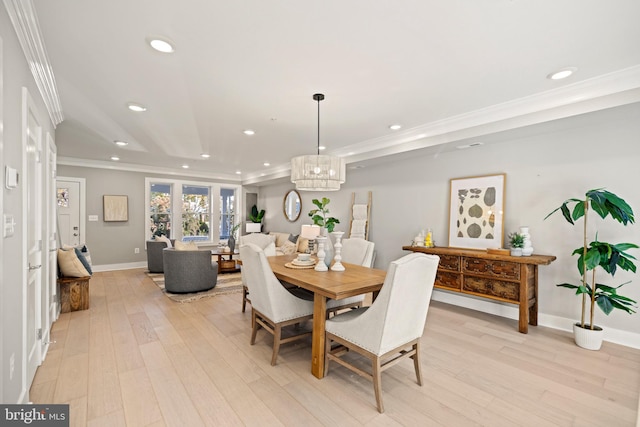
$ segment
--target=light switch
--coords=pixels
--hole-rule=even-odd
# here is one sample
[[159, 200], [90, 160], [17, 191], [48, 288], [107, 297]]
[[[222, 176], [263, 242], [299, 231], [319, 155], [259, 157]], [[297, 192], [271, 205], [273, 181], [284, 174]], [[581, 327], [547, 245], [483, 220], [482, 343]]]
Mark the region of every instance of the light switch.
[[98, 221], [98, 215], [89, 215], [88, 217], [88, 221]]
[[15, 230], [15, 226], [16, 224], [13, 215], [4, 214], [3, 217], [4, 228], [4, 232], [3, 233], [4, 237], [9, 237], [13, 236]]

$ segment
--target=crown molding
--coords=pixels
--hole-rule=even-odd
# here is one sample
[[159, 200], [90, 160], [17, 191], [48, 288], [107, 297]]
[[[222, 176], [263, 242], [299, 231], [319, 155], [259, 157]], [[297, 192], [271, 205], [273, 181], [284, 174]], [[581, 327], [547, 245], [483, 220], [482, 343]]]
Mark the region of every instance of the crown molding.
[[461, 135], [465, 138], [473, 137], [559, 119], [640, 101], [640, 64], [628, 68], [582, 81], [555, 89], [516, 99], [409, 129], [401, 133], [360, 142], [334, 151], [329, 154], [345, 157], [347, 163], [369, 159], [383, 155], [395, 154], [450, 142], [461, 137], [454, 135]]
[[14, 28], [37, 86], [45, 104], [52, 122], [56, 126], [64, 120], [63, 113], [51, 64], [50, 64], [40, 29], [35, 9], [31, 0], [4, 0], [4, 4]]
[[151, 166], [127, 163], [100, 161], [58, 156], [56, 163], [60, 165], [90, 168], [104, 169], [122, 171], [159, 174], [161, 175], [176, 176], [211, 179], [217, 182], [240, 185], [241, 181], [240, 175], [235, 175], [215, 173], [211, 173], [174, 168], [162, 168]]
[[[349, 145], [325, 154], [343, 157], [348, 164], [412, 151], [449, 143], [459, 140], [473, 138], [588, 113], [609, 108], [640, 102], [640, 65], [631, 67], [558, 88], [422, 125], [391, 135], [372, 139]], [[259, 173], [247, 173], [243, 184], [267, 184], [290, 174], [290, 164], [284, 164]]]

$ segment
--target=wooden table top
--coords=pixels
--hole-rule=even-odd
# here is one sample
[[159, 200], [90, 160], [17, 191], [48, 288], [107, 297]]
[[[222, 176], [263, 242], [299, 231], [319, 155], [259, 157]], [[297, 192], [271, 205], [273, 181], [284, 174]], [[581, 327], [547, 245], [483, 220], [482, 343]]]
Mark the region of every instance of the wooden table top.
[[340, 299], [371, 292], [379, 291], [386, 276], [386, 271], [347, 263], [341, 263], [346, 267], [344, 272], [331, 271], [319, 272], [312, 269], [294, 269], [285, 267], [285, 264], [295, 259], [297, 255], [285, 255], [283, 256], [273, 256], [267, 258], [276, 277], [281, 280], [303, 288], [332, 299]]

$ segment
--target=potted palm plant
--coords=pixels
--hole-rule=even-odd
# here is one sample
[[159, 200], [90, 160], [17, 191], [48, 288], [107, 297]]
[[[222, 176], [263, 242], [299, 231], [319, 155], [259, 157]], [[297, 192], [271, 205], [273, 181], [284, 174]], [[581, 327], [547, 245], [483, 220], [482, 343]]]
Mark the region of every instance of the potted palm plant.
[[[618, 293], [618, 289], [629, 282], [623, 283], [617, 286], [610, 286], [596, 281], [596, 272], [600, 270], [613, 277], [618, 269], [635, 272], [636, 268], [634, 262], [635, 258], [625, 251], [639, 247], [632, 243], [623, 243], [613, 244], [600, 241], [596, 232], [594, 240], [588, 243], [587, 226], [588, 211], [591, 209], [605, 220], [609, 216], [623, 225], [636, 222], [631, 208], [623, 199], [612, 193], [599, 188], [586, 192], [584, 199], [571, 198], [547, 215], [546, 219], [559, 210], [568, 222], [573, 225], [578, 219], [583, 218], [583, 245], [573, 251], [571, 255], [578, 255], [577, 267], [581, 277], [579, 284], [565, 283], [556, 286], [575, 289], [577, 295], [582, 295], [582, 307], [581, 322], [574, 324], [574, 338], [578, 346], [597, 351], [601, 346], [603, 335], [602, 329], [594, 324], [594, 312], [596, 304], [607, 316], [615, 309], [623, 310], [630, 314], [635, 313], [634, 308], [635, 301]], [[586, 310], [587, 302], [589, 302], [589, 320], [586, 324]], [[573, 204], [573, 210], [568, 209]]]

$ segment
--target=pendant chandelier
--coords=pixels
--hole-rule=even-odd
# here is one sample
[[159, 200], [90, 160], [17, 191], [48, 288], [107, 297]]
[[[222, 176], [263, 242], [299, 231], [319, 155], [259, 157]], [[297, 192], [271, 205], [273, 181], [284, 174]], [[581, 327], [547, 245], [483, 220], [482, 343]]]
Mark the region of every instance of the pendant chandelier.
[[324, 94], [314, 94], [313, 98], [318, 104], [318, 120], [317, 155], [305, 155], [292, 158], [291, 163], [291, 182], [296, 184], [296, 190], [307, 191], [336, 191], [340, 189], [340, 185], [345, 182], [346, 172], [344, 159], [338, 157], [326, 155], [320, 155], [320, 101], [324, 99]]

